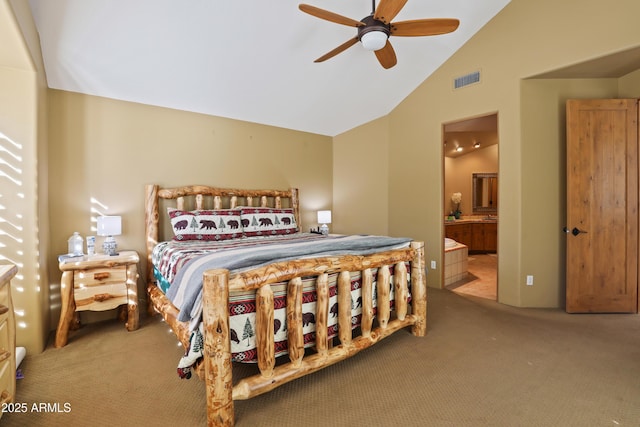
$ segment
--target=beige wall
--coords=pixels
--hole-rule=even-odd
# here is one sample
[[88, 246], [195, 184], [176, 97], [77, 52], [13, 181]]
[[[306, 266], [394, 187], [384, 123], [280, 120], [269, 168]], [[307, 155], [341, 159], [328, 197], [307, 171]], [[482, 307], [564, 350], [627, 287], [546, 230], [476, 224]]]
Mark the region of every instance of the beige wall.
[[[565, 81], [565, 93], [546, 96], [534, 112], [524, 96], [530, 96], [529, 89], [521, 84], [522, 79], [640, 45], [640, 34], [637, 30], [637, 17], [640, 13], [640, 2], [629, 0], [618, 1], [615, 8], [598, 1], [567, 0], [560, 2], [553, 0], [536, 1], [514, 0], [396, 108], [389, 114], [389, 178], [389, 233], [410, 235], [427, 243], [427, 266], [432, 259], [441, 264], [443, 177], [441, 124], [491, 113], [498, 112], [499, 158], [499, 301], [516, 306], [561, 306], [564, 293], [562, 247], [560, 241], [560, 219], [564, 214], [562, 170], [564, 137], [562, 121], [557, 115], [565, 95], [638, 96], [632, 92], [638, 81], [638, 76], [626, 76], [615, 83]], [[452, 91], [452, 78], [481, 69], [482, 83]], [[352, 168], [350, 174], [380, 179], [373, 170]], [[440, 287], [441, 275], [428, 273], [428, 286]], [[535, 286], [526, 288], [524, 277], [529, 274], [535, 275]], [[540, 186], [553, 192], [543, 191], [538, 187], [540, 172], [551, 170]], [[350, 138], [342, 138], [340, 144], [350, 145]], [[573, 92], [570, 88], [577, 83], [582, 88]], [[607, 90], [618, 83], [619, 92]], [[541, 127], [528, 135], [536, 125]]]
[[[300, 189], [302, 227], [306, 229], [316, 225], [315, 209], [332, 207], [332, 141], [329, 137], [233, 120], [61, 91], [51, 90], [49, 97], [50, 123], [49, 128], [50, 146], [49, 179], [50, 197], [51, 241], [53, 254], [50, 258], [50, 282], [59, 285], [60, 278], [55, 255], [67, 252], [66, 240], [75, 230], [86, 236], [92, 233], [92, 207], [97, 207], [103, 213], [123, 216], [123, 235], [117, 238], [119, 247], [137, 250], [144, 258], [144, 185], [150, 183], [166, 186], [201, 184], [235, 188], [267, 188], [286, 189], [293, 186]], [[91, 203], [92, 198], [108, 208], [103, 208]], [[57, 319], [60, 313], [53, 311], [51, 319]], [[144, 295], [141, 278], [139, 295]], [[143, 260], [141, 271], [147, 271]]]
[[623, 77], [618, 80], [618, 87], [619, 97], [626, 98], [640, 98], [640, 69]]
[[42, 162], [46, 163], [46, 150], [41, 150], [46, 144], [46, 132], [41, 132], [39, 125], [46, 121], [46, 87], [37, 35], [27, 2], [13, 1], [1, 1], [0, 6], [0, 39], [3, 45], [0, 51], [0, 133], [6, 136], [0, 139], [0, 159], [3, 163], [0, 184], [0, 263], [12, 262], [18, 266], [18, 273], [12, 282], [12, 294], [16, 318], [16, 344], [27, 348], [27, 352], [40, 352], [44, 347], [49, 329], [48, 314], [49, 294], [46, 278], [47, 237], [46, 187], [39, 172]]
[[[334, 138], [333, 153], [334, 174], [333, 179], [333, 202], [334, 210], [331, 231], [342, 234], [369, 234], [388, 235], [388, 214], [390, 209], [388, 200], [388, 118], [384, 117], [358, 127]], [[366, 173], [358, 173], [364, 169]]]

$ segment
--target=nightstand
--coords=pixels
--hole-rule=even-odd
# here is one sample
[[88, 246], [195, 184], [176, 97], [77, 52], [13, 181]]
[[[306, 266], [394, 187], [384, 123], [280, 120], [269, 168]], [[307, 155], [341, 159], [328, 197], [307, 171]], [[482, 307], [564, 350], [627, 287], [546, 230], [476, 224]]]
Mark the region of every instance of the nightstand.
[[126, 317], [126, 327], [129, 332], [138, 328], [139, 317], [137, 291], [137, 280], [138, 276], [137, 267], [139, 256], [135, 251], [121, 251], [118, 255], [112, 256], [101, 254], [66, 259], [60, 262], [59, 267], [62, 272], [61, 289], [61, 311], [60, 318], [56, 333], [55, 348], [66, 346], [69, 329], [77, 329], [79, 325], [79, 312], [84, 310], [97, 311], [111, 310], [126, 305], [126, 316], [122, 309], [119, 316], [122, 320]]

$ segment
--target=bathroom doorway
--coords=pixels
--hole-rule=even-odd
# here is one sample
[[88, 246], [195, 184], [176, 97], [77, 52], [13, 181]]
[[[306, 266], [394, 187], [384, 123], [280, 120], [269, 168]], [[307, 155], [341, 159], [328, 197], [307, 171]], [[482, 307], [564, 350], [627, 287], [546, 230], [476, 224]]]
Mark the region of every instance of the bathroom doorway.
[[443, 242], [443, 287], [457, 293], [498, 301], [498, 251], [497, 244], [499, 196], [498, 113], [493, 113], [443, 124], [443, 201], [444, 211], [443, 225], [445, 238]]

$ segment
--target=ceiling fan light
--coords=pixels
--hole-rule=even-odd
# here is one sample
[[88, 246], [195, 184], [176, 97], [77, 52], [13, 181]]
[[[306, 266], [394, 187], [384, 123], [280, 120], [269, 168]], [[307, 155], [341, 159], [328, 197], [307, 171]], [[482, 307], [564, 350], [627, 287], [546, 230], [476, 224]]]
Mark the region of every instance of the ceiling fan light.
[[374, 30], [375, 31], [370, 31], [362, 35], [360, 40], [364, 48], [371, 51], [376, 51], [382, 49], [386, 44], [388, 37], [386, 33], [382, 31]]

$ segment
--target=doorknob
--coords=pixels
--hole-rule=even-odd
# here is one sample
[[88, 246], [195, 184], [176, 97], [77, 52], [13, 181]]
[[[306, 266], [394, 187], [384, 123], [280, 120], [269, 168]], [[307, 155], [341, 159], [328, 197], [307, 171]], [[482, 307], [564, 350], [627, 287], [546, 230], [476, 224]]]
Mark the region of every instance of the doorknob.
[[576, 236], [581, 233], [587, 233], [587, 231], [581, 230], [576, 227], [574, 227], [571, 232], [574, 236]]
[[568, 234], [569, 233], [573, 234], [575, 236], [582, 233], [588, 233], [587, 231], [581, 230], [576, 227], [575, 227], [571, 230], [570, 230], [565, 226], [563, 229], [564, 232]]

